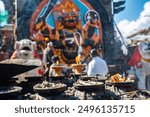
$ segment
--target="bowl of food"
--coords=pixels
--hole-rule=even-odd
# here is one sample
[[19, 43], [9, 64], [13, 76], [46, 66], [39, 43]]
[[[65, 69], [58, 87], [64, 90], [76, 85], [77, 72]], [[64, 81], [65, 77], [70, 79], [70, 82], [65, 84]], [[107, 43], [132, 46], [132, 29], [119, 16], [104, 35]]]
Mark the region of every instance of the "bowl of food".
[[51, 95], [61, 93], [66, 90], [67, 86], [66, 84], [60, 83], [53, 83], [46, 81], [41, 82], [43, 83], [36, 84], [33, 88], [35, 92], [40, 94], [47, 95]]
[[87, 91], [95, 90], [93, 91], [100, 90], [102, 88], [104, 88], [104, 83], [95, 81], [87, 80], [88, 81], [78, 80], [77, 82], [72, 85], [77, 89]]
[[22, 88], [23, 87], [13, 86], [2, 86], [4, 87], [0, 87], [0, 99], [5, 99], [10, 98], [8, 99], [13, 98], [19, 96], [20, 92], [21, 94]]

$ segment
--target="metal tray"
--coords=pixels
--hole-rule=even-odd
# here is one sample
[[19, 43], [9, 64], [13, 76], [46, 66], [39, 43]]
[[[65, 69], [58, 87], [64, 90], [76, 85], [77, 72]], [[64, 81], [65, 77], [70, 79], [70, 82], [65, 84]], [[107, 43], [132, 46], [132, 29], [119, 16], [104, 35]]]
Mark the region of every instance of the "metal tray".
[[88, 80], [100, 82], [105, 82], [107, 79], [107, 77], [103, 77], [91, 76], [81, 76], [80, 79], [82, 80], [86, 80], [84, 81]]
[[17, 96], [19, 95], [20, 92], [21, 94], [22, 88], [17, 86], [13, 86], [5, 87], [7, 86], [3, 87], [0, 87], [0, 99], [5, 99]]
[[93, 90], [91, 91], [96, 91], [98, 88], [98, 90], [104, 87], [104, 84], [101, 82], [98, 83], [100, 84], [87, 85], [80, 84], [78, 83], [74, 83], [73, 85], [75, 88], [79, 90], [89, 91]]
[[122, 86], [127, 87], [125, 86], [130, 86], [134, 85], [134, 82], [128, 82], [130, 81], [122, 82], [114, 82], [106, 81], [106, 83], [105, 81], [106, 85], [111, 85], [118, 86]]
[[36, 87], [38, 86], [38, 84], [33, 87], [33, 88], [36, 93], [38, 93], [42, 95], [54, 95], [59, 94], [65, 91], [67, 87], [67, 85], [65, 85], [64, 83], [62, 87], [52, 88], [53, 87], [45, 88], [40, 88]]

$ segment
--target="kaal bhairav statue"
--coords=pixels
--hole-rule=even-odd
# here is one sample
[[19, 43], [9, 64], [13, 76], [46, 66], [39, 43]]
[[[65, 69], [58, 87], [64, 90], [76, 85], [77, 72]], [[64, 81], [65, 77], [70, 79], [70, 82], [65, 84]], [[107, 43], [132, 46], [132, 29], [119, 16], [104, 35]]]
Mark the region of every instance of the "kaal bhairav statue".
[[33, 14], [31, 19], [30, 28], [30, 34], [31, 38], [41, 44], [43, 44], [43, 49], [45, 45], [46, 46], [47, 42], [52, 42], [55, 49], [54, 50], [54, 54], [58, 56], [60, 60], [61, 63], [73, 63], [75, 62], [75, 58], [80, 52], [84, 52], [87, 57], [89, 52], [92, 48], [98, 48], [102, 43], [102, 30], [100, 18], [99, 14], [98, 14], [86, 0], [63, 0], [59, 2], [55, 1], [47, 0], [43, 0], [39, 5]]

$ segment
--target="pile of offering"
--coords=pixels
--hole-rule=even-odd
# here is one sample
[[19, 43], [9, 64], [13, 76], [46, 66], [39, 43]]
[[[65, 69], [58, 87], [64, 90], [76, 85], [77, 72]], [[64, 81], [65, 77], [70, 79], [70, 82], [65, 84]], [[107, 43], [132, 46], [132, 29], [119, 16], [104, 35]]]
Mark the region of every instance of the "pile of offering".
[[103, 82], [107, 80], [108, 78], [105, 76], [95, 76], [97, 75], [93, 76], [83, 75], [85, 76], [80, 76], [80, 79], [83, 80], [89, 80], [94, 81]]
[[37, 59], [32, 60], [26, 59], [7, 59], [5, 60], [0, 62], [2, 64], [14, 64], [28, 66], [41, 66], [42, 65], [41, 60]]
[[120, 95], [123, 100], [150, 100], [150, 92], [147, 90], [134, 90], [136, 91], [126, 92], [125, 93]]
[[55, 84], [57, 83], [51, 83], [47, 81], [43, 81], [41, 84], [37, 84], [36, 87], [36, 88], [40, 88], [44, 89], [51, 88], [51, 89], [55, 88], [59, 88], [65, 86], [65, 84], [59, 83]]
[[118, 74], [116, 74], [112, 76], [111, 77], [111, 82], [117, 83], [118, 82], [125, 82], [126, 80], [127, 79], [121, 76], [123, 75], [121, 75], [117, 73]]
[[28, 100], [47, 100], [45, 98], [41, 96], [36, 93], [37, 94], [32, 94], [28, 93], [24, 95], [25, 99]]
[[20, 93], [21, 93], [22, 89], [21, 87], [13, 86], [8, 86], [10, 87], [6, 86], [7, 87], [3, 86], [5, 87], [0, 87], [0, 98], [7, 97], [5, 98], [9, 97], [16, 96]]
[[117, 73], [117, 74], [114, 75], [109, 78], [111, 79], [106, 80], [106, 82], [105, 83], [109, 86], [116, 86], [120, 88], [124, 88], [122, 89], [126, 90], [124, 89], [128, 90], [126, 89], [132, 90], [130, 89], [134, 90], [135, 88], [135, 81], [134, 80], [130, 78], [126, 78], [121, 75]]
[[104, 83], [102, 82], [93, 81], [89, 80], [85, 81], [81, 80], [78, 80], [77, 82], [73, 84], [74, 87], [80, 90], [93, 90], [102, 88], [104, 85]]
[[53, 83], [45, 81], [41, 82], [43, 83], [37, 84], [33, 87], [35, 92], [43, 94], [46, 93], [44, 94], [50, 93], [54, 93], [61, 92], [65, 91], [67, 86], [65, 84], [61, 83]]
[[77, 83], [81, 85], [91, 86], [96, 85], [102, 85], [104, 83], [100, 82], [90, 81], [91, 80], [86, 81], [78, 80]]

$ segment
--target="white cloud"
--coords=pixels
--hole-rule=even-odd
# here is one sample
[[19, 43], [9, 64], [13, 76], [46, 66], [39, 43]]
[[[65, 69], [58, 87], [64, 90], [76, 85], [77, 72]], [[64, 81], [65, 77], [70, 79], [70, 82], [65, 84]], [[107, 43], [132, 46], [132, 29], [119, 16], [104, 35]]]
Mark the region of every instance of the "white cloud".
[[144, 29], [150, 27], [150, 2], [147, 2], [146, 4], [145, 2], [144, 9], [141, 13], [138, 19], [133, 21], [129, 21], [126, 19], [125, 19], [121, 21], [117, 24], [118, 26], [118, 27], [122, 33], [125, 37], [129, 36], [129, 35], [134, 33], [135, 32], [136, 32], [141, 29]]
[[0, 1], [0, 12], [4, 12], [5, 11], [5, 7], [3, 1]]

